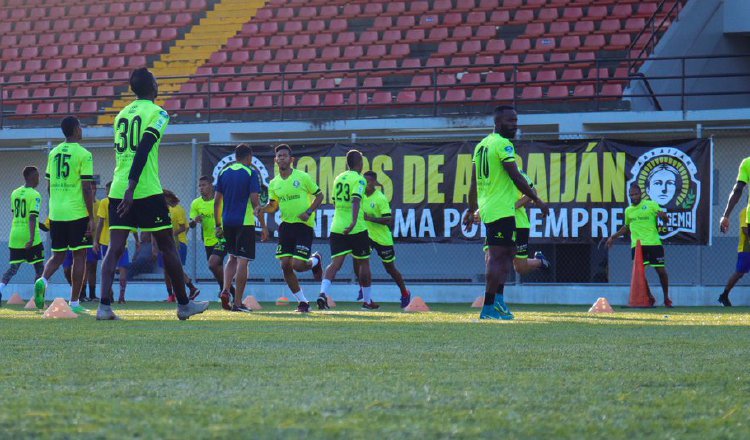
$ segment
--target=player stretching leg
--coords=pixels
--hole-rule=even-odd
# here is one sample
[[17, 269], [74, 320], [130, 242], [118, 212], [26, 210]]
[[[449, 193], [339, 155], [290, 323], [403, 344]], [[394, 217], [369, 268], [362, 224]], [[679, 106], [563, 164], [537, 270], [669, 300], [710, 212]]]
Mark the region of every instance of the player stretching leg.
[[275, 257], [279, 259], [286, 283], [298, 302], [297, 312], [305, 313], [309, 312], [309, 302], [305, 296], [295, 272], [304, 272], [312, 270], [316, 281], [322, 281], [322, 259], [319, 253], [311, 254], [311, 248], [314, 237], [315, 212], [323, 200], [323, 194], [310, 175], [293, 167], [294, 160], [289, 146], [284, 143], [275, 147], [275, 160], [279, 167], [279, 174], [272, 179], [269, 185], [269, 202], [261, 212], [274, 213], [280, 209], [282, 221], [278, 229], [279, 239]]
[[74, 313], [82, 313], [87, 311], [79, 303], [79, 294], [83, 289], [87, 251], [92, 248], [92, 235], [94, 228], [93, 193], [90, 188], [93, 184], [93, 159], [91, 153], [79, 144], [82, 138], [82, 130], [78, 119], [71, 115], [63, 119], [61, 126], [66, 141], [60, 144], [49, 153], [46, 175], [50, 191], [49, 214], [53, 256], [46, 262], [43, 274], [35, 283], [35, 304], [42, 309], [49, 279], [62, 264], [69, 249], [73, 255], [71, 293], [70, 306]]
[[741, 210], [739, 217], [740, 228], [737, 260], [735, 272], [731, 275], [722, 294], [719, 296], [718, 300], [724, 307], [731, 307], [732, 305], [729, 299], [729, 294], [735, 285], [744, 275], [750, 271], [750, 239], [749, 241], [747, 214], [748, 208], [746, 207]]
[[474, 213], [478, 207], [487, 232], [488, 257], [486, 261], [486, 280], [484, 304], [479, 319], [513, 319], [514, 316], [505, 304], [503, 296], [495, 294], [502, 290], [515, 253], [515, 204], [518, 199], [518, 191], [529, 197], [546, 216], [548, 212], [546, 204], [538, 198], [517, 167], [514, 147], [510, 139], [515, 136], [517, 129], [517, 114], [514, 108], [509, 106], [498, 106], [494, 112], [495, 131], [483, 139], [475, 148], [473, 159], [476, 171], [473, 175], [469, 195], [469, 206], [464, 216], [463, 223], [466, 229], [470, 229], [474, 220]]
[[[252, 311], [241, 302], [247, 282], [249, 262], [255, 259], [255, 219], [260, 210], [259, 201], [260, 184], [259, 175], [251, 169], [252, 159], [252, 149], [243, 143], [234, 148], [236, 161], [223, 169], [219, 175], [215, 193], [214, 214], [216, 221], [216, 236], [226, 239], [226, 248], [229, 258], [224, 269], [224, 285], [220, 297], [223, 309], [235, 312], [248, 312]], [[230, 306], [230, 289], [233, 279], [236, 284], [236, 292], [234, 296], [234, 304]], [[263, 229], [262, 240], [267, 240], [264, 217], [260, 216], [259, 220]]]
[[[739, 167], [737, 179], [728, 199], [725, 209], [720, 221], [720, 229], [722, 233], [727, 233], [729, 229], [730, 223], [729, 217], [734, 209], [735, 205], [739, 202], [745, 187], [750, 180], [750, 157], [743, 159]], [[726, 306], [731, 306], [728, 297], [729, 292], [726, 288], [725, 291], [719, 298], [719, 302]], [[731, 289], [728, 282], [727, 288]], [[738, 270], [739, 268], [739, 260], [738, 262]]]
[[333, 201], [335, 210], [331, 227], [330, 242], [332, 261], [326, 269], [321, 285], [321, 292], [317, 302], [318, 308], [322, 310], [328, 309], [327, 293], [337, 273], [341, 268], [347, 255], [351, 254], [355, 261], [355, 268], [363, 293], [364, 302], [362, 306], [363, 310], [376, 310], [380, 306], [372, 301], [371, 292], [371, 273], [369, 261], [371, 250], [364, 214], [361, 204], [366, 185], [364, 178], [361, 174], [363, 163], [362, 153], [356, 150], [350, 150], [346, 156], [348, 170], [336, 177], [334, 184]]
[[[641, 241], [644, 265], [653, 267], [658, 274], [663, 291], [665, 307], [672, 308], [672, 302], [668, 295], [669, 285], [668, 275], [665, 267], [664, 250], [658, 231], [657, 217], [663, 221], [667, 221], [667, 213], [655, 201], [642, 199], [642, 190], [637, 184], [633, 184], [629, 189], [631, 204], [625, 211], [625, 223], [621, 229], [607, 239], [608, 248], [613, 245], [614, 240], [630, 232], [631, 238], [631, 254], [634, 258], [637, 242]], [[656, 301], [651, 296], [650, 301]]]
[[[158, 86], [154, 77], [145, 67], [133, 71], [130, 77], [130, 87], [138, 98], [119, 112], [114, 122], [115, 168], [111, 189], [109, 193], [110, 246], [102, 264], [101, 287], [101, 299], [97, 314], [97, 320], [113, 320], [118, 318], [111, 308], [112, 299], [111, 290], [117, 265], [124, 252], [127, 239], [130, 233], [139, 229], [152, 235], [163, 254], [164, 270], [172, 280], [184, 280], [183, 269], [175, 246], [169, 212], [159, 177], [158, 155], [160, 142], [169, 121], [168, 113], [153, 102], [158, 94]], [[208, 302], [196, 302], [189, 300], [183, 283], [177, 282], [173, 288], [178, 302], [177, 315], [180, 321], [203, 312], [209, 307]]]
[[2, 298], [2, 292], [5, 287], [16, 274], [22, 263], [32, 264], [37, 277], [41, 277], [44, 269], [44, 251], [40, 233], [38, 218], [41, 206], [41, 196], [35, 188], [39, 185], [39, 173], [37, 167], [28, 166], [23, 169], [24, 185], [14, 190], [11, 195], [11, 202], [12, 220], [8, 245], [10, 258], [8, 270], [3, 274], [0, 284], [0, 305]]

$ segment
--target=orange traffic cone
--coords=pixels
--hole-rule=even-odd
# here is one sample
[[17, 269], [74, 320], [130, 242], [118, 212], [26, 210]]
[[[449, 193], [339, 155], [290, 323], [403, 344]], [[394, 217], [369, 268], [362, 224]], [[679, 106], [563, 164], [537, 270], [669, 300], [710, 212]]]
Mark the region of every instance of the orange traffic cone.
[[35, 302], [33, 297], [25, 304], [24, 309], [35, 310], [37, 309]]
[[252, 310], [260, 310], [263, 308], [253, 295], [248, 295], [243, 302], [244, 305]]
[[631, 281], [629, 303], [629, 307], [640, 308], [646, 308], [653, 307], [655, 301], [650, 291], [645, 273], [645, 267], [643, 263], [643, 253], [640, 241], [636, 244]]
[[330, 308], [334, 308], [336, 307], [336, 303], [330, 294], [328, 294], [326, 295], [327, 299], [327, 303]]
[[482, 308], [484, 304], [484, 296], [478, 296], [471, 305], [472, 308]]
[[24, 301], [18, 293], [14, 293], [8, 300], [6, 304], [11, 305], [24, 305], [25, 303]]
[[407, 312], [426, 312], [430, 311], [429, 307], [426, 304], [422, 298], [417, 296], [417, 297], [412, 298], [409, 304], [403, 310]]
[[589, 313], [614, 313], [613, 309], [606, 298], [600, 296], [592, 306], [589, 310]]
[[289, 299], [286, 297], [282, 296], [277, 299], [275, 304], [278, 306], [288, 306], [289, 304]]
[[67, 303], [63, 298], [57, 297], [48, 308], [43, 315], [43, 318], [76, 318], [79, 316], [73, 312]]

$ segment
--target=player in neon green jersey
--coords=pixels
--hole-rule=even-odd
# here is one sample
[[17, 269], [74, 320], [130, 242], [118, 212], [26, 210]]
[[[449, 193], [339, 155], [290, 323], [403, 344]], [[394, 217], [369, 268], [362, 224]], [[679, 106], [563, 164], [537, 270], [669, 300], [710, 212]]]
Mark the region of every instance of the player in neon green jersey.
[[469, 194], [469, 205], [462, 221], [467, 231], [473, 227], [474, 213], [478, 207], [487, 231], [488, 258], [486, 265], [486, 281], [484, 303], [479, 319], [513, 319], [513, 315], [505, 304], [503, 296], [496, 294], [504, 285], [515, 251], [515, 205], [518, 199], [518, 191], [529, 197], [546, 216], [549, 210], [546, 205], [534, 192], [518, 169], [515, 157], [515, 149], [511, 141], [517, 130], [517, 113], [513, 107], [499, 105], [494, 112], [495, 130], [476, 145], [473, 160], [475, 167]]
[[725, 307], [732, 307], [732, 303], [729, 299], [729, 294], [735, 285], [746, 273], [750, 272], [750, 234], [748, 231], [747, 206], [740, 211], [739, 218], [739, 239], [737, 255], [737, 260], [734, 273], [730, 277], [723, 291], [717, 300]]
[[[720, 229], [723, 234], [729, 232], [730, 222], [729, 218], [734, 208], [741, 198], [745, 187], [750, 181], [750, 156], [741, 161], [738, 172], [736, 182], [728, 199], [722, 216], [720, 222]], [[728, 290], [726, 289], [719, 298], [719, 302], [726, 306], [731, 306], [728, 297]], [[750, 204], [746, 212], [750, 213]], [[746, 223], [750, 220], [746, 217]], [[738, 268], [740, 266], [738, 261]]]
[[[174, 241], [168, 208], [160, 181], [158, 159], [160, 142], [169, 122], [169, 114], [153, 102], [158, 95], [158, 86], [155, 78], [145, 67], [133, 71], [130, 77], [130, 88], [138, 98], [118, 113], [114, 121], [115, 170], [109, 195], [110, 203], [110, 246], [102, 264], [101, 299], [97, 315], [97, 320], [111, 320], [118, 319], [111, 307], [112, 298], [110, 294], [117, 263], [124, 252], [128, 234], [138, 229], [151, 234], [163, 256], [164, 270], [172, 280], [184, 280], [184, 272]], [[178, 282], [173, 286], [178, 303], [177, 317], [183, 320], [208, 309], [208, 302], [192, 302], [187, 296], [184, 284]]]
[[362, 153], [356, 150], [350, 150], [346, 156], [348, 170], [335, 178], [332, 197], [335, 209], [332, 224], [330, 228], [330, 242], [332, 261], [326, 269], [317, 303], [319, 310], [328, 309], [327, 293], [337, 273], [341, 268], [347, 255], [351, 254], [355, 261], [355, 266], [359, 281], [362, 286], [364, 301], [362, 306], [363, 310], [374, 310], [380, 307], [371, 300], [371, 273], [369, 261], [371, 249], [363, 210], [361, 205], [366, 183], [362, 174], [363, 160]]
[[41, 206], [41, 196], [35, 188], [39, 185], [39, 173], [37, 167], [28, 166], [23, 169], [24, 185], [14, 190], [11, 195], [11, 209], [13, 214], [8, 245], [10, 257], [10, 265], [8, 269], [3, 275], [0, 284], [0, 305], [2, 298], [2, 291], [16, 273], [22, 263], [32, 264], [36, 273], [36, 277], [41, 277], [44, 269], [44, 250], [41, 238], [38, 219]]
[[[664, 295], [664, 307], [672, 308], [672, 302], [668, 294], [669, 284], [668, 275], [665, 267], [664, 250], [658, 230], [658, 218], [666, 222], [667, 216], [665, 210], [652, 200], [643, 199], [641, 188], [636, 184], [632, 184], [629, 190], [631, 204], [625, 211], [625, 224], [607, 240], [607, 246], [611, 247], [616, 239], [629, 232], [631, 236], [631, 255], [635, 256], [635, 250], [638, 240], [641, 244], [644, 265], [653, 267], [658, 274]], [[655, 301], [652, 296], [649, 300]]]
[[82, 131], [79, 120], [71, 115], [62, 120], [61, 127], [66, 140], [50, 151], [46, 171], [50, 195], [49, 207], [50, 230], [53, 256], [46, 262], [43, 274], [35, 283], [35, 301], [38, 308], [42, 308], [49, 278], [53, 275], [64, 261], [68, 250], [74, 255], [71, 275], [71, 294], [70, 307], [76, 313], [82, 313], [86, 311], [79, 303], [79, 297], [85, 278], [85, 270], [87, 251], [92, 248], [92, 235], [94, 230], [93, 193], [93, 159], [91, 153], [79, 144], [82, 139]]
[[272, 179], [269, 185], [269, 202], [262, 210], [267, 213], [274, 213], [280, 210], [281, 223], [278, 229], [279, 240], [275, 257], [279, 259], [286, 283], [294, 296], [298, 301], [297, 311], [303, 313], [309, 312], [309, 302], [305, 296], [295, 272], [304, 272], [312, 270], [316, 281], [322, 281], [322, 258], [319, 253], [310, 254], [314, 236], [315, 212], [323, 200], [323, 195], [318, 186], [310, 175], [300, 170], [293, 168], [294, 158], [288, 145], [282, 144], [275, 147], [275, 160], [279, 168], [279, 174]]

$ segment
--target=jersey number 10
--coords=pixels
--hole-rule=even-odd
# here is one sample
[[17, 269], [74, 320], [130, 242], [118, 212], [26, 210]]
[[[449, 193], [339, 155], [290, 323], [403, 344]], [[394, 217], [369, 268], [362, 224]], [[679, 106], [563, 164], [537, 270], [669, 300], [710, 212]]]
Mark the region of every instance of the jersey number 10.
[[481, 146], [477, 153], [476, 165], [478, 178], [483, 179], [488, 179], [490, 174], [489, 163], [489, 154], [487, 146]]
[[119, 119], [116, 125], [117, 129], [115, 140], [115, 148], [118, 153], [123, 153], [128, 147], [131, 151], [135, 152], [141, 137], [142, 120], [139, 116], [135, 116], [130, 122], [125, 118]]

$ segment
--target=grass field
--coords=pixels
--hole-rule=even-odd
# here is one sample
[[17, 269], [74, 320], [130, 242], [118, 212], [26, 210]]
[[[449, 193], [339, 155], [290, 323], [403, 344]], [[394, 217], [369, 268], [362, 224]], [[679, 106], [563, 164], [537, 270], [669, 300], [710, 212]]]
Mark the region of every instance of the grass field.
[[39, 314], [4, 304], [0, 311], [0, 436], [4, 438], [367, 438], [750, 438], [750, 309], [688, 308], [619, 311], [613, 315], [588, 315], [587, 307], [515, 306], [515, 322], [478, 322], [476, 309], [454, 305], [436, 305], [430, 314], [404, 314], [393, 304], [378, 312], [361, 312], [352, 304], [340, 303], [335, 311], [301, 316], [286, 308], [271, 305], [251, 315], [229, 314], [213, 303], [210, 312], [185, 322], [176, 321], [173, 304], [134, 303], [118, 308], [125, 322], [97, 322], [90, 316], [60, 321], [42, 320]]

